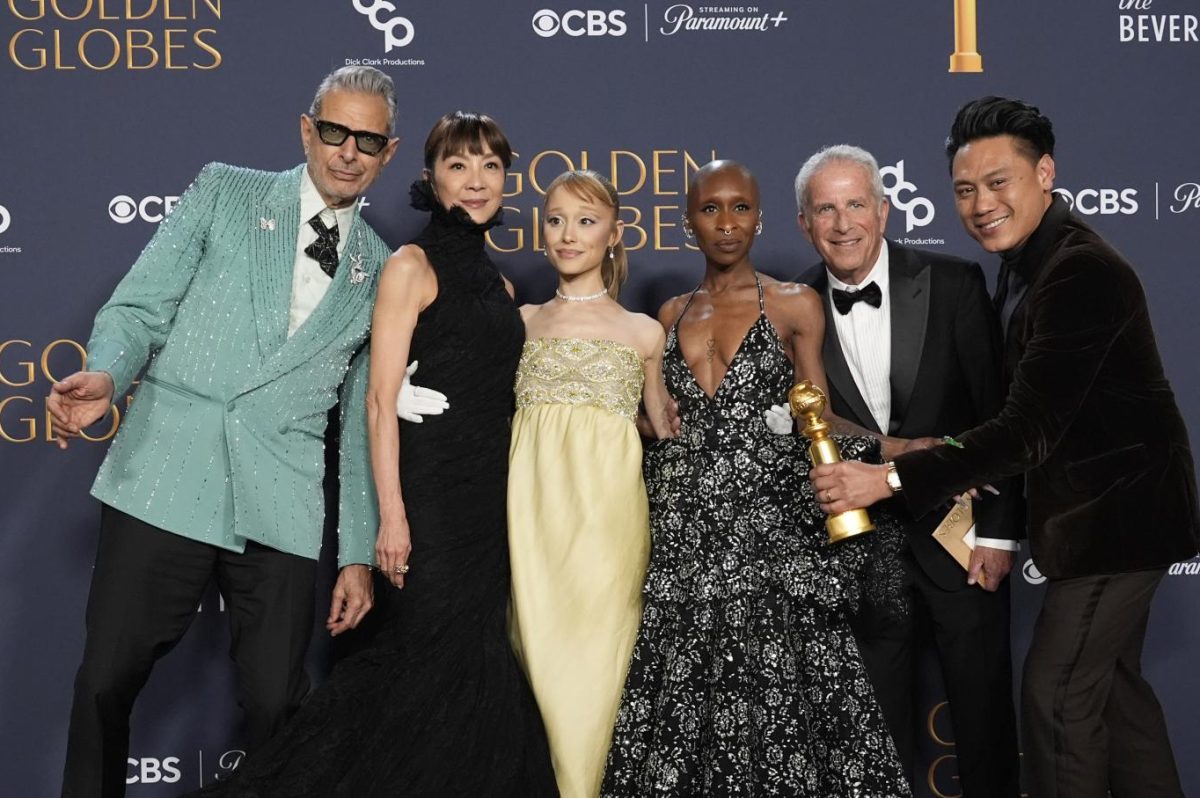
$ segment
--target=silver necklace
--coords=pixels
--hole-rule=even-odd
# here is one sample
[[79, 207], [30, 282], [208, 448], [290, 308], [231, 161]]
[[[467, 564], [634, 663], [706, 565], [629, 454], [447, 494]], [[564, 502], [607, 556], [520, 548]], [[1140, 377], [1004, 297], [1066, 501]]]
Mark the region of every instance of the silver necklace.
[[555, 288], [555, 293], [557, 298], [562, 301], [575, 302], [585, 302], [600, 299], [608, 294], [608, 289], [606, 288], [592, 294], [575, 296], [564, 294], [559, 288]]

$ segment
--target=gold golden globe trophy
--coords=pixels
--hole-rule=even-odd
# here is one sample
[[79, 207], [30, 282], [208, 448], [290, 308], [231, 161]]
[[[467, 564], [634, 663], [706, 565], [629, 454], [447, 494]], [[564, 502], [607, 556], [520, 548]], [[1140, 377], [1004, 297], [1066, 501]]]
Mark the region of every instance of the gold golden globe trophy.
[[977, 73], [983, 71], [981, 55], [977, 52], [977, 29], [976, 0], [954, 0], [955, 38], [955, 52], [951, 54], [949, 72], [954, 73]]
[[[814, 465], [838, 463], [842, 459], [836, 443], [829, 434], [829, 424], [820, 418], [827, 403], [824, 392], [807, 380], [798, 383], [789, 391], [788, 399], [792, 415], [796, 418], [804, 420], [803, 435], [810, 441], [809, 454]], [[875, 529], [865, 509], [855, 509], [829, 516], [825, 521], [830, 543], [838, 542]]]

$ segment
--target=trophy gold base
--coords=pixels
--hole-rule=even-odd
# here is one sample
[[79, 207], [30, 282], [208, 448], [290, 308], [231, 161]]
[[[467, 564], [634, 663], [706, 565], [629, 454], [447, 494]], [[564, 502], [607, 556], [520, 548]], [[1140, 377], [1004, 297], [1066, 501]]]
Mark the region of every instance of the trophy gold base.
[[950, 55], [950, 61], [949, 72], [954, 73], [978, 73], [983, 71], [982, 58], [979, 53], [956, 53]]
[[874, 530], [875, 528], [866, 511], [861, 508], [840, 513], [827, 518], [826, 527], [830, 543], [835, 543]]

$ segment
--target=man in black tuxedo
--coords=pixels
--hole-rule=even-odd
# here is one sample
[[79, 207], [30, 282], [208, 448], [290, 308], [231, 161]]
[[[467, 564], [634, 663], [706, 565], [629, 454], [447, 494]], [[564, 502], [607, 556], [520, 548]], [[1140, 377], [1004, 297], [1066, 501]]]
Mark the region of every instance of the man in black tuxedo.
[[[823, 260], [798, 278], [822, 294], [826, 315], [823, 356], [833, 413], [880, 435], [911, 439], [958, 434], [993, 416], [1002, 404], [999, 329], [979, 264], [907, 248], [882, 238], [889, 209], [875, 158], [858, 147], [839, 145], [816, 152], [800, 169], [795, 184], [800, 228]], [[917, 731], [924, 725], [916, 710], [919, 644], [930, 632], [941, 666], [954, 732], [960, 782], [965, 798], [1017, 798], [1019, 766], [1011, 670], [1009, 582], [1005, 579], [1020, 532], [1004, 500], [976, 501], [977, 562], [988, 565], [989, 580], [974, 580], [931, 535], [945, 514], [944, 507], [913, 515], [901, 501], [891, 508], [905, 522], [906, 544], [896, 565], [903, 574], [909, 600], [904, 611], [864, 607], [850, 624], [905, 769], [912, 781]]]
[[947, 142], [957, 208], [964, 226], [986, 251], [1003, 256], [996, 301], [1005, 330], [1004, 364], [1010, 390], [999, 415], [960, 436], [962, 447], [941, 446], [904, 454], [884, 467], [845, 463], [813, 469], [813, 484], [826, 513], [862, 507], [901, 491], [913, 512], [925, 512], [957, 491], [1024, 472], [1030, 543], [1036, 566], [1049, 579], [1024, 671], [1022, 690], [1023, 747], [1034, 797], [1183, 796], [1161, 708], [1141, 672], [1140, 658], [1153, 596], [1170, 563], [1195, 556], [1200, 525], [1193, 466], [1186, 428], [1161, 365], [1143, 289], [1131, 265], [1052, 193], [1055, 173], [1052, 123], [1033, 105], [989, 96], [960, 109]]

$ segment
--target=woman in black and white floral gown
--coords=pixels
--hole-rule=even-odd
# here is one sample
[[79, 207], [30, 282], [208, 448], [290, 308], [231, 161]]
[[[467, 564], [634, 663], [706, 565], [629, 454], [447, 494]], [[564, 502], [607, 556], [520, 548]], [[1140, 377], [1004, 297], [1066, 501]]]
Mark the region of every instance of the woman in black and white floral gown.
[[[794, 380], [804, 377], [825, 383], [819, 355], [824, 323], [819, 299], [811, 290], [756, 274], [747, 256], [759, 222], [757, 185], [743, 166], [719, 161], [698, 171], [689, 194], [687, 220], [708, 263], [704, 280], [694, 292], [667, 302], [659, 316], [668, 330], [663, 370], [668, 388], [678, 402], [682, 426], [680, 437], [650, 444], [644, 467], [651, 508], [652, 546], [641, 626], [616, 726], [602, 794], [613, 798], [663, 796], [810, 796], [814, 798], [891, 798], [910, 794], [844, 614], [864, 594], [881, 601], [895, 587], [885, 574], [869, 575], [864, 568], [881, 546], [897, 545], [896, 527], [878, 523], [880, 531], [830, 548], [809, 482], [805, 441], [795, 434], [773, 434], [764, 423], [763, 409], [783, 403]], [[877, 444], [869, 438], [841, 437], [844, 458], [878, 458]]]

